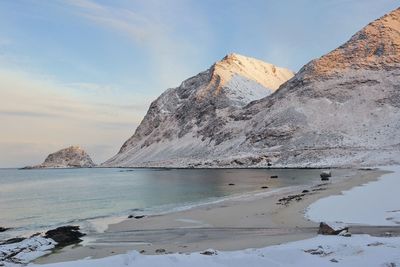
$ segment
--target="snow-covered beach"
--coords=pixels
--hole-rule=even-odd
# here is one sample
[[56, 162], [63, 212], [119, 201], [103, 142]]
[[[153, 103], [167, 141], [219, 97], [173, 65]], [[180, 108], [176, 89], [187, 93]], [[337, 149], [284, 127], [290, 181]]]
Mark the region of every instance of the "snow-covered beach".
[[[391, 214], [400, 209], [393, 206], [399, 203], [398, 196], [390, 193], [391, 189], [395, 190], [400, 182], [397, 178], [400, 173], [400, 167], [383, 167], [384, 172], [373, 170], [356, 171], [325, 184], [306, 187], [294, 187], [268, 193], [261, 193], [253, 197], [245, 196], [187, 210], [156, 216], [151, 216], [138, 220], [127, 220], [109, 227], [104, 235], [92, 243], [87, 240], [84, 246], [68, 247], [36, 260], [34, 266], [187, 266], [241, 266], [251, 264], [255, 266], [311, 266], [392, 266], [400, 263], [400, 238], [396, 237], [399, 232], [395, 219], [388, 218], [388, 210]], [[318, 221], [339, 222], [350, 225], [351, 237], [316, 235]], [[23, 263], [48, 253], [54, 244], [44, 242], [43, 248], [37, 246], [37, 251], [24, 250], [20, 257]], [[381, 206], [371, 207], [368, 219], [359, 207], [369, 199], [380, 200]], [[294, 200], [285, 205], [278, 205], [280, 199], [296, 194], [300, 194], [308, 190], [308, 194], [303, 195], [299, 201]], [[352, 203], [343, 207], [342, 202]], [[8, 263], [2, 263], [9, 267], [13, 265]], [[32, 240], [33, 244], [39, 240]]]

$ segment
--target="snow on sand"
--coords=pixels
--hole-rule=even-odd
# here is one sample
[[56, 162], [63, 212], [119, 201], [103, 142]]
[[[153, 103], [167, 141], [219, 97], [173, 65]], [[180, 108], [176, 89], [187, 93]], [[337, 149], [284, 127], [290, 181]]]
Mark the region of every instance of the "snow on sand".
[[311, 239], [260, 249], [251, 249], [233, 252], [220, 252], [209, 250], [211, 255], [203, 255], [199, 253], [185, 254], [156, 255], [154, 256], [142, 255], [137, 252], [131, 252], [127, 254], [113, 256], [101, 259], [89, 260], [82, 260], [70, 262], [45, 265], [40, 266], [55, 267], [120, 267], [124, 266], [145, 267], [154, 266], [177, 267], [184, 266], [199, 267], [230, 266], [234, 267], [251, 266], [397, 266], [400, 262], [400, 237], [385, 238], [383, 237], [373, 237], [366, 235], [357, 235], [349, 238], [336, 236], [319, 236]]
[[309, 219], [317, 222], [321, 221], [330, 222], [340, 222], [369, 225], [400, 225], [400, 195], [398, 191], [400, 187], [400, 166], [393, 166], [389, 167], [383, 167], [380, 169], [391, 171], [391, 173], [385, 174], [377, 181], [366, 184], [362, 186], [356, 187], [337, 196], [332, 196], [318, 200], [310, 206], [306, 214]]

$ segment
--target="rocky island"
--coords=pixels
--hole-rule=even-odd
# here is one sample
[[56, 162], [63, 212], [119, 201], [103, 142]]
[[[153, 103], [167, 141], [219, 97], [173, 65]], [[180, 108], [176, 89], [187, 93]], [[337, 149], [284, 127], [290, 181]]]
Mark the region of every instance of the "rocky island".
[[29, 169], [52, 168], [88, 168], [95, 167], [96, 165], [89, 156], [81, 147], [77, 146], [70, 146], [70, 147], [62, 149], [54, 153], [48, 155], [44, 162], [42, 164], [33, 166], [25, 167], [25, 169]]

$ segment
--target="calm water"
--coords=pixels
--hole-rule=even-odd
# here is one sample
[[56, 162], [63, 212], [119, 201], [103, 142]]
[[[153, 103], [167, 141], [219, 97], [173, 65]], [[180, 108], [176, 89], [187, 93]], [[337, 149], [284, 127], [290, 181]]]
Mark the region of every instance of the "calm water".
[[[0, 169], [0, 226], [15, 227], [15, 231], [0, 233], [0, 239], [13, 235], [42, 230], [65, 224], [85, 222], [89, 219], [116, 216], [126, 216], [130, 214], [144, 214], [164, 212], [239, 194], [260, 190], [260, 186], [267, 186], [271, 189], [291, 185], [308, 184], [319, 180], [319, 170], [215, 170], [166, 170], [144, 169], [78, 169], [32, 170]], [[278, 175], [279, 179], [270, 179], [270, 175]], [[228, 185], [233, 182], [235, 186]]]

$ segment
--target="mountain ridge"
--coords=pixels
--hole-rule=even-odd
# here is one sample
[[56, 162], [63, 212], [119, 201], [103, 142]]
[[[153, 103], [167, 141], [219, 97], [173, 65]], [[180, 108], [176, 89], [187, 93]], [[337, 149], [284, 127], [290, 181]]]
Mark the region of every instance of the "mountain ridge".
[[[214, 118], [200, 140], [196, 127], [187, 128], [178, 139], [161, 138], [155, 142], [150, 142], [144, 147], [133, 149], [127, 145], [126, 153], [117, 155], [110, 164], [116, 166], [221, 167], [277, 167], [366, 166], [399, 162], [400, 154], [400, 87], [399, 83], [400, 71], [399, 33], [400, 29], [400, 10], [399, 8], [365, 26], [345, 43], [327, 54], [306, 64], [295, 76], [287, 81], [271, 94], [257, 100], [229, 109], [214, 109], [219, 112], [210, 113]], [[184, 121], [192, 120], [194, 116], [183, 109], [177, 109], [177, 115]], [[187, 124], [171, 125], [166, 124], [162, 126], [174, 131], [182, 131]], [[186, 143], [190, 150], [180, 150], [181, 143]], [[201, 120], [192, 126], [201, 126]], [[199, 114], [203, 110], [194, 110]]]

